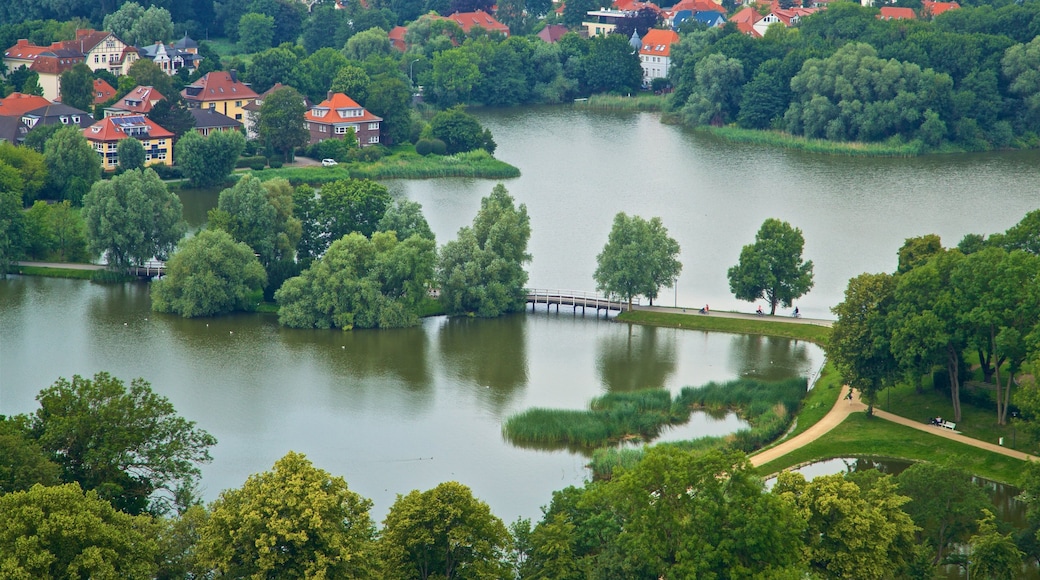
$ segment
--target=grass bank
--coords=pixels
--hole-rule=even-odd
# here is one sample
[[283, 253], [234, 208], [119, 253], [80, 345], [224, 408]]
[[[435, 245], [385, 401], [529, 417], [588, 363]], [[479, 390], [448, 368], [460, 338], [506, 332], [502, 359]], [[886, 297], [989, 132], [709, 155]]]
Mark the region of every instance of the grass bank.
[[830, 327], [787, 321], [780, 317], [771, 317], [750, 319], [746, 318], [729, 318], [718, 316], [648, 311], [632, 311], [619, 314], [617, 320], [623, 322], [686, 329], [773, 336], [813, 342], [822, 346], [826, 346], [830, 331]]
[[811, 139], [777, 131], [753, 130], [727, 126], [723, 127], [699, 126], [693, 130], [707, 132], [730, 141], [765, 145], [825, 154], [857, 156], [900, 157], [918, 156], [925, 152], [922, 144], [918, 142], [904, 143], [872, 143], [831, 141], [822, 139]]
[[341, 163], [332, 167], [316, 166], [270, 168], [249, 171], [262, 181], [278, 178], [284, 178], [294, 185], [307, 184], [316, 186], [348, 178], [387, 179], [423, 179], [453, 177], [462, 177], [492, 179], [508, 179], [521, 176], [518, 168], [495, 158], [482, 149], [448, 156], [427, 155], [423, 156], [411, 151], [399, 151], [374, 162], [363, 162]]
[[668, 95], [658, 95], [646, 93], [641, 93], [634, 96], [623, 96], [603, 94], [591, 96], [587, 99], [573, 102], [575, 106], [606, 110], [635, 111], [648, 111], [659, 112], [665, 109]]
[[976, 448], [877, 418], [869, 418], [863, 413], [854, 413], [838, 426], [818, 439], [756, 469], [763, 476], [810, 462], [839, 457], [885, 457], [917, 461], [927, 461], [954, 464], [973, 474], [999, 482], [1017, 484], [1021, 473], [1023, 461]]
[[93, 279], [97, 270], [85, 270], [81, 269], [44, 267], [32, 266], [13, 266], [10, 273], [28, 276], [36, 276], [57, 278], [89, 280]]

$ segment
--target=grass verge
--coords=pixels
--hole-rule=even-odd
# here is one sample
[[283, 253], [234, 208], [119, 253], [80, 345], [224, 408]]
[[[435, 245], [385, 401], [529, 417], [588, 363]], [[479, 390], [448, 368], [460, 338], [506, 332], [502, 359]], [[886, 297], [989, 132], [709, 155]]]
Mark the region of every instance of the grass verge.
[[813, 342], [825, 347], [831, 331], [829, 327], [787, 321], [776, 317], [750, 319], [742, 318], [728, 318], [717, 316], [688, 315], [690, 314], [643, 311], [632, 311], [619, 314], [617, 320], [631, 323], [687, 329], [773, 336]]
[[928, 461], [954, 464], [973, 474], [996, 481], [1013, 484], [1018, 483], [1023, 464], [1021, 460], [983, 450], [880, 419], [867, 417], [864, 413], [854, 413], [838, 426], [818, 439], [775, 460], [759, 467], [757, 471], [764, 476], [806, 463], [840, 457], [864, 456], [883, 457], [919, 461]]

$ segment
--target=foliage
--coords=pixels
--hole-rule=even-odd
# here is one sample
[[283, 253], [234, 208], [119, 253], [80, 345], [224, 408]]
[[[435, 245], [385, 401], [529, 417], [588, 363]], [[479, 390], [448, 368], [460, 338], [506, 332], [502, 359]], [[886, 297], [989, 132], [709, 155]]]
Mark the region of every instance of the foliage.
[[146, 516], [132, 516], [117, 510], [92, 491], [84, 493], [76, 483], [51, 487], [35, 486], [29, 490], [0, 495], [0, 554], [4, 555], [0, 563], [4, 576], [10, 578], [122, 578], [130, 580], [149, 580], [156, 574], [155, 557], [158, 551], [155, 524]]
[[[23, 203], [28, 206], [37, 199], [46, 181], [47, 168], [45, 158], [41, 153], [28, 146], [20, 146], [7, 142], [1, 142], [0, 147], [0, 162], [13, 168], [17, 171], [21, 181], [21, 189]], [[61, 126], [56, 124], [51, 126], [56, 128]], [[29, 134], [35, 134], [32, 130]]]
[[326, 98], [334, 79], [338, 77], [341, 70], [348, 66], [348, 61], [342, 52], [330, 47], [320, 49], [299, 62], [293, 71], [294, 85], [315, 103], [319, 103]]
[[730, 289], [738, 299], [752, 302], [763, 298], [770, 304], [770, 314], [774, 315], [778, 304], [786, 308], [791, 306], [794, 300], [808, 292], [813, 286], [813, 261], [802, 261], [804, 240], [800, 229], [791, 227], [788, 223], [770, 217], [762, 225], [756, 235], [754, 244], [744, 246], [741, 251], [739, 263], [728, 271]]
[[682, 110], [683, 116], [687, 123], [693, 125], [722, 125], [727, 124], [736, 118], [741, 100], [741, 91], [745, 80], [743, 64], [738, 60], [716, 53], [707, 56], [697, 63], [695, 81], [692, 92]]
[[142, 262], [155, 257], [165, 257], [182, 236], [186, 227], [181, 217], [183, 207], [178, 197], [170, 191], [152, 169], [128, 171], [109, 180], [96, 183], [84, 198], [83, 218], [86, 224], [89, 248], [96, 253], [105, 255], [110, 266], [115, 269]]
[[[195, 120], [189, 111], [183, 98], [178, 93], [156, 102], [147, 115], [150, 120], [173, 133], [177, 142], [189, 131], [194, 128]], [[177, 160], [178, 165], [182, 162], [178, 156]]]
[[138, 59], [128, 68], [126, 76], [130, 82], [130, 86], [124, 90], [127, 92], [135, 85], [150, 86], [154, 88], [165, 97], [171, 97], [177, 92], [174, 88], [172, 78], [154, 62], [148, 59]]
[[268, 15], [251, 12], [242, 16], [238, 23], [238, 36], [240, 45], [243, 51], [248, 53], [257, 52], [270, 48], [274, 39], [275, 25], [275, 19]]
[[181, 242], [167, 263], [165, 276], [151, 284], [152, 310], [159, 312], [174, 313], [186, 318], [209, 316], [253, 309], [267, 280], [264, 270], [249, 246], [242, 242], [236, 242], [225, 230], [209, 229]]
[[287, 48], [279, 46], [270, 48], [253, 56], [251, 64], [248, 70], [248, 78], [251, 84], [251, 88], [259, 94], [264, 93], [276, 84], [290, 78], [292, 72], [299, 62], [299, 58], [295, 52]]
[[59, 467], [29, 434], [22, 418], [9, 419], [0, 415], [0, 496], [9, 492], [29, 490], [35, 483], [47, 486], [58, 484]]
[[939, 563], [953, 544], [969, 540], [983, 515], [983, 510], [989, 503], [985, 494], [968, 473], [958, 468], [930, 462], [920, 462], [911, 466], [895, 477], [901, 493], [911, 498], [904, 509], [921, 529], [918, 538], [927, 544], [933, 553], [933, 563]]
[[200, 188], [211, 187], [225, 182], [234, 169], [237, 160], [245, 145], [245, 139], [241, 133], [236, 131], [216, 131], [205, 137], [193, 130], [191, 130], [177, 141], [175, 148], [178, 165], [184, 173], [192, 187]]
[[74, 205], [79, 205], [84, 196], [101, 177], [101, 159], [82, 134], [78, 126], [67, 126], [58, 130], [45, 142], [44, 155], [47, 167], [47, 189], [50, 199], [68, 200]]
[[901, 508], [910, 499], [897, 493], [897, 487], [890, 476], [883, 476], [865, 490], [842, 475], [818, 476], [807, 482], [800, 473], [786, 471], [779, 474], [773, 492], [798, 510], [807, 524], [803, 534], [806, 558], [811, 569], [824, 578], [847, 578], [880, 579], [894, 577], [907, 577], [907, 569], [914, 559], [916, 527], [913, 520]]
[[90, 111], [94, 101], [93, 80], [92, 71], [86, 64], [78, 63], [61, 74], [59, 83], [61, 100], [63, 104], [73, 107], [82, 111]]
[[225, 490], [211, 506], [211, 516], [201, 525], [197, 559], [228, 577], [285, 578], [366, 578], [373, 572], [374, 526], [370, 517], [371, 501], [350, 490], [345, 480], [316, 467], [300, 453], [290, 452], [275, 463], [271, 471], [251, 475], [240, 489]]
[[231, 187], [220, 191], [217, 208], [209, 211], [208, 222], [211, 228], [224, 230], [237, 242], [244, 242], [256, 254], [262, 264], [267, 265], [274, 260], [275, 242], [278, 233], [275, 229], [276, 210], [269, 200], [267, 191], [257, 177], [246, 175]]
[[264, 100], [259, 112], [258, 131], [260, 139], [269, 145], [273, 150], [284, 154], [286, 161], [290, 161], [294, 149], [307, 143], [309, 136], [303, 120], [306, 110], [303, 96], [291, 87], [283, 87], [267, 95]]
[[117, 157], [120, 169], [125, 171], [130, 170], [141, 170], [144, 166], [146, 157], [143, 145], [136, 138], [127, 138], [119, 141], [117, 145]]
[[638, 55], [634, 53], [626, 38], [619, 35], [609, 35], [605, 36], [597, 36], [589, 40], [589, 50], [587, 55], [582, 61], [582, 74], [586, 91], [590, 93], [606, 92], [619, 93], [631, 93], [639, 90], [643, 74]]
[[373, 57], [390, 55], [392, 50], [386, 30], [376, 27], [355, 34], [346, 42], [345, 53], [347, 58], [352, 61], [363, 62]]
[[503, 522], [492, 514], [487, 504], [475, 498], [469, 488], [456, 482], [445, 482], [426, 492], [413, 491], [403, 496], [399, 495], [386, 517], [379, 543], [379, 550], [388, 580], [423, 579], [506, 579], [512, 577], [506, 559], [506, 552], [510, 546], [510, 536]]
[[62, 481], [79, 483], [86, 490], [93, 490], [120, 510], [135, 514], [148, 510], [154, 513], [164, 513], [174, 506], [182, 507], [190, 500], [194, 485], [200, 474], [198, 464], [211, 460], [208, 449], [217, 442], [212, 436], [176, 414], [174, 407], [166, 398], [153, 392], [149, 383], [139, 378], [133, 380], [127, 390], [122, 380], [100, 371], [92, 379], [74, 375], [71, 381], [61, 377], [37, 396], [40, 407], [29, 419], [30, 434], [62, 469]]
[[399, 199], [387, 209], [377, 226], [378, 231], [388, 232], [392, 231], [396, 233], [399, 239], [409, 239], [413, 234], [435, 242], [435, 236], [423, 214], [421, 204], [405, 199]]
[[375, 232], [370, 239], [357, 231], [334, 242], [323, 255], [298, 277], [288, 279], [274, 295], [279, 307], [279, 323], [298, 328], [392, 328], [418, 325], [418, 309], [426, 295], [435, 265], [435, 245], [433, 240], [414, 235], [400, 242], [393, 232]]
[[457, 239], [445, 244], [441, 251], [437, 277], [441, 292], [442, 301], [450, 314], [473, 313], [482, 317], [492, 317], [523, 310], [527, 275], [523, 265], [532, 259], [526, 248], [530, 237], [530, 222], [525, 204], [515, 207], [513, 199], [503, 185], [497, 184], [490, 195], [481, 200], [481, 207], [471, 227], [460, 228]]
[[302, 224], [302, 235], [298, 249], [299, 256], [304, 259], [313, 259], [322, 255], [332, 242], [352, 232], [358, 232], [365, 236], [371, 236], [391, 203], [389, 192], [385, 186], [370, 180], [339, 180], [326, 184], [317, 198], [297, 195], [296, 202]]
[[889, 344], [890, 335], [886, 325], [886, 318], [891, 309], [894, 298], [895, 280], [888, 274], [862, 274], [849, 281], [844, 300], [831, 310], [838, 317], [833, 326], [828, 347], [828, 357], [836, 365], [846, 384], [859, 391], [871, 414], [880, 390], [891, 385], [896, 373], [896, 363]]
[[80, 211], [73, 208], [67, 200], [53, 205], [39, 200], [25, 213], [25, 252], [27, 257], [34, 260], [85, 261], [90, 257], [87, 251], [86, 229]]
[[615, 216], [613, 225], [604, 249], [597, 257], [597, 266], [594, 276], [599, 290], [628, 301], [630, 311], [634, 296], [643, 295], [650, 299], [651, 305], [664, 284], [674, 284], [682, 268], [682, 264], [677, 260], [680, 250], [678, 243], [669, 236], [660, 219], [656, 217], [648, 221], [638, 216], [629, 217], [622, 211]]
[[11, 267], [13, 262], [21, 258], [24, 252], [25, 238], [25, 220], [22, 209], [21, 196], [17, 191], [0, 190], [0, 279], [5, 278]]
[[430, 122], [430, 133], [432, 137], [442, 140], [447, 146], [447, 153], [454, 154], [481, 148], [493, 154], [496, 147], [489, 130], [482, 127], [477, 119], [464, 111], [460, 105], [437, 113]]
[[132, 46], [145, 46], [157, 42], [167, 43], [172, 39], [174, 32], [174, 26], [171, 14], [166, 8], [155, 6], [150, 6], [146, 9], [133, 0], [122, 4], [119, 9], [105, 16], [103, 23], [103, 29], [111, 32]]
[[970, 573], [977, 578], [988, 578], [996, 580], [1011, 580], [1019, 576], [1021, 571], [1023, 554], [1018, 549], [1010, 534], [1001, 534], [997, 531], [996, 518], [989, 510], [984, 510], [984, 517], [978, 521], [978, 533], [968, 540], [971, 547]]

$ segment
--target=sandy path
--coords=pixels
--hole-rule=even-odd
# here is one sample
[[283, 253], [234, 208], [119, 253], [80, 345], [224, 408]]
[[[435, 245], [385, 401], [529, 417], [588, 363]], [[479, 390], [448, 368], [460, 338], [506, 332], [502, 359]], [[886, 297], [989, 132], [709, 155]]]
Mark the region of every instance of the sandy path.
[[[850, 414], [854, 412], [865, 412], [867, 406], [859, 400], [858, 393], [854, 393], [853, 400], [846, 399], [844, 395], [840, 396], [830, 411], [819, 421], [800, 434], [779, 444], [764, 450], [750, 457], [751, 464], [757, 467], [776, 459], [815, 440], [837, 426]], [[843, 392], [847, 392], [847, 387]]]

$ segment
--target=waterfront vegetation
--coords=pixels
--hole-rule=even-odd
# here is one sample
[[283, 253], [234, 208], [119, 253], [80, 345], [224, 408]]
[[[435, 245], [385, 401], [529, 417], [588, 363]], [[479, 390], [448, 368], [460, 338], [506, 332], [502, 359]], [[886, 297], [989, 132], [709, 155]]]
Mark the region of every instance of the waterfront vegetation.
[[573, 106], [606, 110], [629, 111], [640, 111], [659, 112], [665, 110], [667, 106], [667, 95], [652, 94], [643, 92], [639, 92], [634, 95], [596, 94], [582, 100], [576, 100]]
[[97, 270], [90, 270], [67, 268], [16, 265], [12, 269], [12, 273], [20, 275], [72, 279], [76, 279], [89, 280], [93, 279]]
[[385, 179], [424, 179], [454, 177], [493, 179], [506, 179], [520, 177], [519, 169], [492, 156], [482, 149], [446, 156], [432, 155], [423, 156], [414, 152], [413, 146], [395, 151], [392, 155], [370, 162], [344, 162], [332, 167], [316, 166], [268, 168], [249, 171], [262, 181], [278, 178], [286, 179], [293, 185], [307, 184], [317, 186], [348, 178], [380, 180]]
[[667, 312], [636, 310], [619, 314], [616, 320], [623, 322], [675, 328], [770, 336], [809, 341], [825, 347], [830, 329], [825, 325], [784, 320], [782, 317], [759, 318], [755, 317], [735, 318], [707, 315], [690, 315], [696, 310], [676, 308], [674, 312]]

